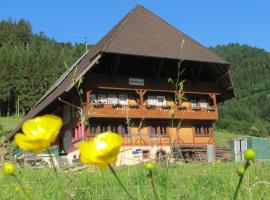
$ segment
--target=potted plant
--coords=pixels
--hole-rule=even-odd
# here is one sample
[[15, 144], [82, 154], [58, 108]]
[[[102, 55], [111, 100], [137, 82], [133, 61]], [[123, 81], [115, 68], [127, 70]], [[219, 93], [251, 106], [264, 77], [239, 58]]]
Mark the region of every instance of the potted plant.
[[157, 106], [149, 104], [145, 106], [147, 107], [145, 108], [149, 109], [153, 109]]
[[131, 104], [130, 103], [129, 108], [136, 109], [140, 108], [139, 107], [139, 105], [137, 104]]
[[112, 108], [121, 108], [122, 107], [121, 104], [117, 103], [116, 104], [112, 104]]

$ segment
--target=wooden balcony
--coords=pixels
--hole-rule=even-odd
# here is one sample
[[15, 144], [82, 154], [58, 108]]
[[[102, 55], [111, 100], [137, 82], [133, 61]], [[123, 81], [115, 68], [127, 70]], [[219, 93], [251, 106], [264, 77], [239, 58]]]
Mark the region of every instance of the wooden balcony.
[[[141, 118], [148, 119], [171, 119], [170, 112], [170, 106], [159, 107], [161, 106], [152, 106], [140, 105], [136, 106], [132, 105], [121, 105], [115, 106], [108, 104], [98, 104], [92, 105], [88, 104], [84, 108], [90, 118], [132, 118], [143, 119]], [[207, 120], [217, 120], [218, 118], [217, 110], [213, 108], [204, 108], [178, 107], [174, 113], [174, 119], [184, 119]]]

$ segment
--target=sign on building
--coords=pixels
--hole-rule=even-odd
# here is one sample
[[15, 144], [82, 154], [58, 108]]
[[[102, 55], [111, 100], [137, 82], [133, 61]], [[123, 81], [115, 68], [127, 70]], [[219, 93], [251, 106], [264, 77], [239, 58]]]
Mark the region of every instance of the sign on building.
[[133, 78], [129, 78], [129, 85], [142, 86], [144, 86], [144, 79]]

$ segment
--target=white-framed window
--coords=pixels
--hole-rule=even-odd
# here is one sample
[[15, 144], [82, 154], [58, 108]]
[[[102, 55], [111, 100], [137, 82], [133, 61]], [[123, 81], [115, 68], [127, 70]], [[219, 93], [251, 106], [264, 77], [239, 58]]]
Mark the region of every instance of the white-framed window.
[[107, 103], [106, 95], [104, 94], [98, 94], [98, 103], [108, 104]]
[[128, 105], [128, 95], [126, 94], [119, 94], [119, 103], [122, 105]]
[[203, 108], [208, 108], [208, 102], [207, 104], [206, 100], [200, 100], [200, 107]]
[[108, 94], [108, 104], [117, 104], [118, 103], [118, 99], [116, 94]]
[[196, 100], [192, 99], [194, 100], [190, 100], [191, 106], [192, 108], [196, 108], [197, 107], [197, 103]]
[[157, 96], [157, 106], [165, 106], [166, 104], [166, 100], [165, 96]]
[[152, 105], [157, 106], [157, 98], [154, 96], [149, 96], [147, 97], [148, 103], [148, 105]]
[[96, 103], [96, 94], [91, 94], [90, 97], [90, 103], [92, 103], [92, 104]]

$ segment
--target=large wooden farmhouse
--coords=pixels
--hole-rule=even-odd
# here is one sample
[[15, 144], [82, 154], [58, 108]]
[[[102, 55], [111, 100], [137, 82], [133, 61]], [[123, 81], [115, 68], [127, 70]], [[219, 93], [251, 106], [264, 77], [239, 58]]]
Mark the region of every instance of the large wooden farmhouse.
[[[29, 113], [25, 116], [24, 120], [47, 113], [53, 113], [62, 117], [64, 124], [56, 144], [62, 153], [71, 161], [78, 158], [77, 144], [84, 139], [91, 139], [94, 134], [109, 131], [117, 132], [123, 136], [123, 145], [121, 154], [119, 155], [118, 164], [131, 164], [164, 156], [172, 151], [172, 147], [190, 147], [214, 145], [214, 125], [218, 117], [217, 104], [235, 96], [230, 75], [230, 64], [213, 53], [191, 38], [143, 7], [139, 5], [132, 10], [109, 32], [93, 47], [74, 63], [54, 84], [34, 106]], [[179, 60], [183, 60], [180, 69], [182, 73], [179, 80], [185, 80], [183, 90], [178, 91], [172, 83], [168, 82], [168, 78], [176, 81], [178, 72]], [[11, 133], [10, 138], [21, 128], [21, 124]], [[79, 94], [82, 89], [81, 98]]]

